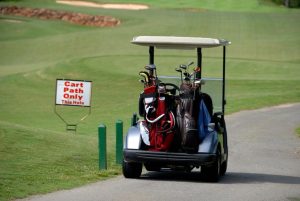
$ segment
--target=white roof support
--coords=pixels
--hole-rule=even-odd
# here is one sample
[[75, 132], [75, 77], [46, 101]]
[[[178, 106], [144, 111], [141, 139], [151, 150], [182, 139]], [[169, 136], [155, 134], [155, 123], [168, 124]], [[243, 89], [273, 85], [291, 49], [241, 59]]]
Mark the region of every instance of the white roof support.
[[197, 37], [188, 37], [168, 36], [138, 36], [133, 38], [132, 43], [137, 45], [148, 46], [152, 46], [157, 48], [176, 49], [187, 49], [204, 48], [208, 48], [221, 46], [225, 46], [230, 44], [230, 41], [229, 41], [222, 39], [205, 38]]

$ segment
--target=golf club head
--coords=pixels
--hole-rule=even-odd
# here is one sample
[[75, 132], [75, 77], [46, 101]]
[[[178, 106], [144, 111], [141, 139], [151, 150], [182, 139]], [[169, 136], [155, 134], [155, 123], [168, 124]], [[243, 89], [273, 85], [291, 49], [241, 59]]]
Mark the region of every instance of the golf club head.
[[148, 83], [150, 78], [149, 73], [144, 71], [140, 71], [142, 72], [139, 72], [139, 75], [143, 77], [146, 83]]
[[182, 65], [181, 63], [180, 68], [186, 70], [187, 68], [187, 66], [183, 64]]
[[156, 68], [157, 67], [153, 64], [149, 65], [146, 65], [145, 68], [147, 70], [155, 70]]
[[204, 85], [205, 83], [205, 81], [201, 79], [199, 80], [194, 81], [195, 84], [199, 84]]
[[193, 65], [194, 63], [192, 60], [187, 66]]
[[183, 74], [182, 70], [179, 68], [175, 68], [175, 72], [176, 71], [180, 73], [181, 83], [183, 83], [183, 78], [182, 74]]
[[177, 68], [174, 70], [180, 73], [182, 73], [182, 70], [178, 68]]

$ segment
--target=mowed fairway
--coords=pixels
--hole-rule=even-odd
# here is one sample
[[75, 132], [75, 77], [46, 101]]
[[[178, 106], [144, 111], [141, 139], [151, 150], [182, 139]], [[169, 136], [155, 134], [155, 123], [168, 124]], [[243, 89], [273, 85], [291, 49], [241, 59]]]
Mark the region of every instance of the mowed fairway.
[[[235, 6], [216, 5], [216, 9], [205, 1], [204, 10], [193, 1], [182, 9], [179, 3], [173, 5], [165, 4], [160, 7], [159, 1], [153, 1], [153, 6], [148, 10], [135, 11], [121, 10], [110, 10], [59, 5], [51, 1], [35, 1], [31, 0], [9, 3], [15, 5], [56, 9], [99, 15], [109, 15], [121, 19], [121, 25], [113, 28], [105, 28], [85, 27], [52, 20], [48, 21], [27, 18], [0, 15], [0, 165], [0, 200], [4, 200], [68, 188], [105, 178], [120, 172], [120, 167], [115, 165], [114, 156], [115, 132], [114, 122], [118, 119], [124, 120], [124, 133], [129, 126], [131, 114], [137, 111], [137, 100], [142, 87], [138, 80], [138, 73], [148, 61], [148, 49], [131, 45], [130, 40], [137, 35], [164, 35], [197, 36], [229, 39], [233, 44], [228, 47], [227, 76], [227, 113], [273, 105], [300, 101], [300, 28], [299, 23], [300, 9], [288, 9], [267, 4], [261, 10], [251, 6], [253, 1], [235, 10]], [[93, 80], [92, 115], [79, 125], [76, 135], [65, 132], [65, 125], [54, 113], [55, 81], [58, 78]], [[174, 68], [180, 64], [195, 60], [193, 51], [159, 51], [156, 62], [159, 74], [175, 74]], [[108, 132], [109, 171], [98, 171], [97, 160], [97, 127], [101, 122], [106, 123]], [[217, 76], [221, 60], [221, 51], [208, 50], [203, 52], [204, 60], [203, 74]], [[74, 108], [68, 108], [64, 111], [67, 118], [75, 121], [85, 112]], [[9, 4], [1, 1], [0, 6]], [[199, 9], [185, 9], [195, 7]]]

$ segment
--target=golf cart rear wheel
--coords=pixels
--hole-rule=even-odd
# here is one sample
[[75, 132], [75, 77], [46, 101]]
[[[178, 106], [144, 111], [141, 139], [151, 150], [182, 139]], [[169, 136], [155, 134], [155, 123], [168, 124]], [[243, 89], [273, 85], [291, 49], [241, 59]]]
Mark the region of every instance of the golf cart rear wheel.
[[227, 161], [229, 159], [226, 159], [226, 161], [223, 162], [220, 169], [220, 175], [223, 176], [224, 176], [227, 170]]
[[129, 162], [123, 161], [122, 168], [124, 177], [127, 178], [136, 178], [140, 177], [142, 170], [142, 165], [141, 163]]
[[228, 150], [227, 137], [227, 133], [226, 124], [224, 118], [223, 119], [223, 126], [224, 130], [223, 137], [224, 147], [224, 151], [226, 156], [226, 160], [222, 163], [220, 173], [221, 176], [224, 176], [227, 170], [228, 158]]
[[210, 182], [218, 182], [219, 179], [221, 175], [221, 152], [219, 147], [218, 146], [217, 155], [217, 159], [215, 163], [214, 161], [214, 164], [210, 166], [201, 166], [201, 173], [205, 180], [209, 181]]

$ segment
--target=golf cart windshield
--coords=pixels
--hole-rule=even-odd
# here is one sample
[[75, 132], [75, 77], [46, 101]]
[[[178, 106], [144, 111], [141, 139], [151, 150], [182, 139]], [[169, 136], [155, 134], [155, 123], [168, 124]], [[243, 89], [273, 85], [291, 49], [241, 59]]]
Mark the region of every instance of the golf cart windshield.
[[[209, 94], [211, 97], [213, 102], [214, 112], [222, 112], [222, 78], [203, 78], [201, 79], [205, 82], [204, 83], [201, 87], [201, 92]], [[180, 85], [181, 79], [179, 76], [165, 76], [161, 75], [163, 76], [158, 76], [158, 78], [161, 82], [166, 83], [170, 83], [174, 84], [178, 86]]]

